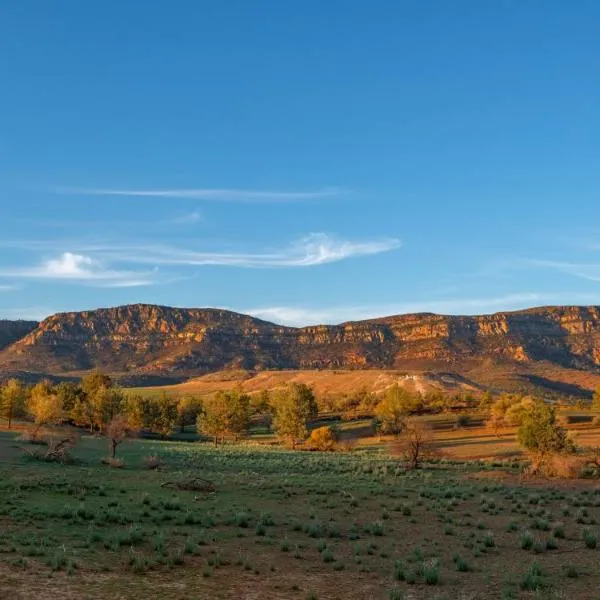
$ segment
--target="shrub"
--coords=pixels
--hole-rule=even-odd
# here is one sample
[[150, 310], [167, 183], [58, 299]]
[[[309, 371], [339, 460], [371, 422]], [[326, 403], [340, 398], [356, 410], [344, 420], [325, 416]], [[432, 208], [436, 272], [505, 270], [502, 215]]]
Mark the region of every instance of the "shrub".
[[470, 569], [468, 564], [465, 559], [463, 559], [460, 555], [456, 555], [453, 557], [453, 561], [455, 565], [456, 570], [459, 572], [468, 572]]
[[322, 554], [322, 558], [325, 563], [330, 563], [334, 561], [334, 558], [332, 553], [330, 549], [327, 548], [323, 550]]
[[388, 600], [404, 600], [405, 596], [401, 589], [397, 588], [391, 588], [388, 592]]
[[112, 468], [116, 468], [119, 469], [124, 468], [125, 465], [124, 460], [110, 457], [110, 458], [105, 459], [105, 464]]
[[524, 575], [521, 582], [521, 589], [528, 591], [536, 591], [541, 590], [544, 586], [543, 577], [543, 573], [538, 563], [533, 563], [528, 571]]
[[534, 538], [531, 532], [525, 530], [520, 536], [520, 547], [525, 550], [532, 550], [534, 543]]
[[585, 544], [586, 548], [591, 549], [596, 549], [597, 545], [597, 538], [594, 532], [586, 529], [582, 534], [582, 538]]
[[334, 428], [329, 426], [324, 426], [314, 429], [311, 433], [308, 442], [311, 448], [322, 451], [331, 451], [335, 449], [338, 437]]

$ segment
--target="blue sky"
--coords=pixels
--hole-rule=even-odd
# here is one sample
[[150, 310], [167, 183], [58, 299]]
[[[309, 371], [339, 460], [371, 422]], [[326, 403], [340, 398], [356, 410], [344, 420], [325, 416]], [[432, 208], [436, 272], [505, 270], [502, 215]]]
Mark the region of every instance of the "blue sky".
[[182, 306], [230, 308], [279, 322], [298, 325], [421, 311], [470, 314], [549, 304], [600, 304], [600, 4], [595, 0], [505, 0], [303, 1], [262, 0], [121, 2], [21, 0], [0, 7], [0, 194], [2, 230], [0, 241], [0, 318], [40, 318], [54, 312], [142, 302]]

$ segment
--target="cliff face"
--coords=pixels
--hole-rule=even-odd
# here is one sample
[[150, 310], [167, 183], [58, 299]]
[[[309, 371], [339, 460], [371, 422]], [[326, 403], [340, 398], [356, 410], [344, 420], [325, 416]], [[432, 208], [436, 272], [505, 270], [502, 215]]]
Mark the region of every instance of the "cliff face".
[[338, 325], [297, 328], [284, 327], [228, 311], [212, 309], [180, 309], [148, 305], [131, 305], [86, 312], [56, 314], [37, 325], [29, 323], [12, 336], [22, 338], [0, 351], [0, 370], [25, 371], [58, 374], [90, 369], [96, 367], [115, 373], [192, 376], [229, 367], [254, 369], [365, 368], [460, 368], [466, 364], [487, 360], [525, 364], [544, 361], [571, 368], [600, 371], [600, 307], [551, 307], [508, 313], [468, 317], [423, 314], [403, 315]]

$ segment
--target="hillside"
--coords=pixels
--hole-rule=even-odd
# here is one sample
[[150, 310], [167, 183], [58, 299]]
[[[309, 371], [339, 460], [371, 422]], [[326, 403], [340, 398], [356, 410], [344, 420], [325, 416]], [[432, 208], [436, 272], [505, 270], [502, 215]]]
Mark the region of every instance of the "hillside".
[[1, 350], [22, 338], [36, 328], [39, 324], [35, 321], [31, 321], [17, 320], [16, 321], [0, 319], [0, 350]]
[[600, 381], [600, 307], [549, 307], [479, 316], [449, 316], [430, 314], [401, 315], [331, 326], [285, 327], [229, 311], [214, 309], [185, 309], [148, 305], [129, 306], [53, 315], [39, 324], [27, 323], [4, 327], [6, 341], [0, 352], [0, 371], [69, 376], [97, 367], [135, 383], [150, 380], [180, 381], [225, 369], [268, 370], [352, 370], [361, 369], [446, 372], [468, 380], [467, 385], [482, 385], [502, 388], [509, 379], [523, 385], [560, 389], [566, 393], [584, 393]]

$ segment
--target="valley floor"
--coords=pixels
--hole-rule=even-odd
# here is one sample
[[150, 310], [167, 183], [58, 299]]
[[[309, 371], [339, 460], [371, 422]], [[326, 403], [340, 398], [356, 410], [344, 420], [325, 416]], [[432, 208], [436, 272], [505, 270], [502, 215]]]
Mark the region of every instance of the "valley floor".
[[[13, 433], [1, 433], [0, 446], [0, 599], [90, 598], [249, 599], [419, 599], [598, 598], [600, 550], [595, 548], [600, 514], [600, 488], [594, 482], [518, 484], [518, 467], [510, 457], [504, 462], [440, 460], [419, 471], [408, 472], [380, 446], [360, 447], [348, 453], [293, 452], [249, 443], [214, 449], [209, 443], [135, 440], [119, 448], [126, 467], [114, 470], [100, 462], [106, 451], [106, 440], [84, 436], [75, 453], [78, 462], [69, 466], [24, 460]], [[216, 492], [178, 491], [162, 486], [166, 482], [183, 482], [199, 476], [213, 481]], [[145, 456], [159, 456], [163, 464], [158, 471], [143, 469]], [[459, 431], [453, 445], [460, 449]]]

